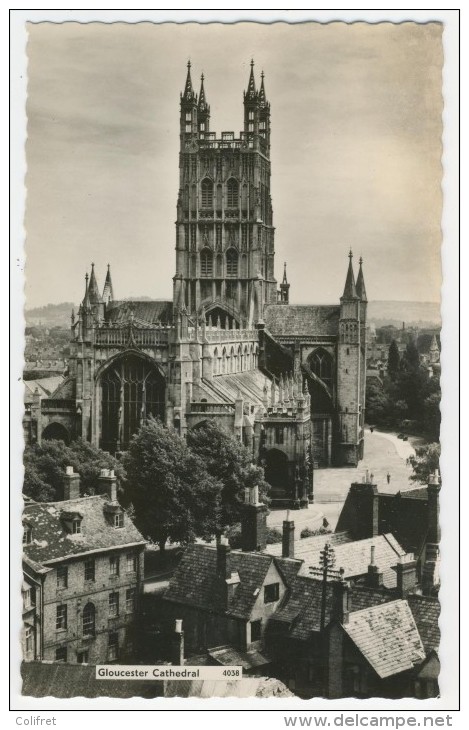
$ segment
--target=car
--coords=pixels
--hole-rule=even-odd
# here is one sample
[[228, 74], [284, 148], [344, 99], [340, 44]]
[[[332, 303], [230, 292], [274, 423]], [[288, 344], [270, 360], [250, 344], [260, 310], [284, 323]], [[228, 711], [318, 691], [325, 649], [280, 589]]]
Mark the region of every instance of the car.
[[408, 437], [404, 435], [402, 438], [403, 441], [408, 441]]
[[402, 439], [404, 439], [404, 434], [400, 433], [401, 434], [398, 434], [397, 438]]

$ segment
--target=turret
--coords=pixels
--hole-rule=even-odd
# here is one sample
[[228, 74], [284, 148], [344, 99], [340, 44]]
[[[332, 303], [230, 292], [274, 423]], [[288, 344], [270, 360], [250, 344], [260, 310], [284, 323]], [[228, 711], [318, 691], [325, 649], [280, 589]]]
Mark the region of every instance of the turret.
[[185, 138], [190, 137], [197, 134], [197, 94], [193, 91], [191, 76], [191, 61], [187, 62], [187, 73], [185, 87], [180, 99], [180, 124], [181, 146]]
[[99, 321], [104, 318], [104, 301], [100, 294], [94, 269], [94, 262], [91, 265], [91, 272], [88, 289], [88, 297], [92, 313], [95, 320]]
[[102, 299], [103, 299], [105, 306], [112, 302], [114, 298], [112, 282], [110, 269], [110, 265], [108, 263], [107, 267], [107, 271], [105, 283], [103, 291]]
[[207, 104], [206, 99], [204, 85], [204, 75], [202, 72], [201, 78], [201, 82], [198, 105], [197, 115], [199, 136], [202, 140], [210, 130], [210, 106]]
[[287, 280], [286, 267], [286, 262], [284, 262], [284, 272], [282, 282], [280, 285], [279, 299], [281, 304], [289, 304], [289, 291], [290, 285]]

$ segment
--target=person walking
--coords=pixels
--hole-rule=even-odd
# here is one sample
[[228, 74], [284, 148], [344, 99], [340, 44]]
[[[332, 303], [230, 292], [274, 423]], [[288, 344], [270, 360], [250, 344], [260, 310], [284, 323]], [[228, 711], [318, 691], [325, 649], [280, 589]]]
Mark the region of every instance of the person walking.
[[386, 476], [387, 480], [388, 485], [389, 484], [391, 480], [391, 476], [389, 472], [389, 470]]

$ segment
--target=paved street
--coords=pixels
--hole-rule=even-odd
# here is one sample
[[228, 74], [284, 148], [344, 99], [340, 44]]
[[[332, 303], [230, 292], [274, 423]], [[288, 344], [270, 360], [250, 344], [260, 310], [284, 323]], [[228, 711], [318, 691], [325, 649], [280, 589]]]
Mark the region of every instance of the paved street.
[[[305, 527], [316, 529], [321, 526], [324, 515], [328, 521], [330, 528], [334, 529], [344, 501], [352, 482], [361, 481], [367, 470], [374, 475], [374, 480], [380, 491], [394, 493], [416, 486], [408, 480], [413, 470], [406, 464], [406, 460], [416, 452], [409, 441], [405, 442], [393, 434], [375, 431], [371, 433], [368, 428], [365, 432], [365, 451], [364, 458], [357, 468], [316, 469], [314, 476], [314, 488], [315, 502], [306, 510], [294, 511], [294, 523], [298, 526], [297, 535]], [[286, 510], [274, 510], [268, 516], [268, 526], [281, 526]], [[388, 472], [390, 476], [390, 483], [386, 482]]]

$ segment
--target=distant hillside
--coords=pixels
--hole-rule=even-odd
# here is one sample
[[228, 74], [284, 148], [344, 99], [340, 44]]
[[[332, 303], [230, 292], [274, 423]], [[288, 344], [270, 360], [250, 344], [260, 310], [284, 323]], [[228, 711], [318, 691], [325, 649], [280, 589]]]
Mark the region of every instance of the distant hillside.
[[71, 312], [73, 308], [77, 311], [77, 306], [70, 302], [56, 304], [49, 304], [45, 306], [25, 310], [25, 316], [26, 326], [42, 326], [47, 328], [51, 328], [56, 326], [65, 327], [70, 327], [70, 322]]
[[[378, 326], [383, 326], [391, 324], [400, 327], [404, 321], [406, 326], [417, 325], [422, 327], [437, 326], [441, 324], [439, 304], [432, 302], [394, 301], [370, 301], [368, 307], [368, 319]], [[41, 325], [48, 328], [56, 326], [69, 327], [71, 310], [75, 307], [75, 313], [79, 307], [69, 302], [57, 304], [49, 304], [45, 306], [27, 310], [25, 312], [26, 326], [33, 326]], [[150, 297], [134, 297], [146, 301]]]
[[370, 301], [368, 305], [368, 320], [378, 326], [393, 325], [401, 328], [403, 322], [408, 326], [418, 326], [422, 327], [441, 326], [440, 304], [433, 302], [391, 301]]

